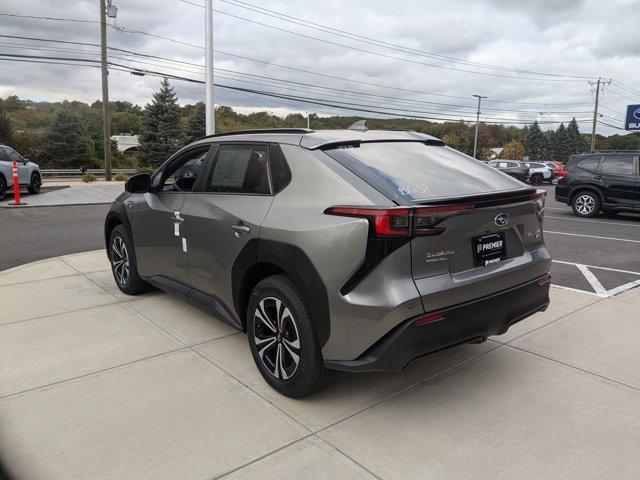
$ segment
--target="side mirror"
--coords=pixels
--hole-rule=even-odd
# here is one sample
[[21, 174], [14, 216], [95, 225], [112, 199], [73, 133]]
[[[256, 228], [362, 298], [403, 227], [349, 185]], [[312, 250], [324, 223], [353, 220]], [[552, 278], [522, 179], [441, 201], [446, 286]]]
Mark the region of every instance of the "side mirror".
[[125, 186], [125, 190], [130, 193], [146, 193], [150, 191], [151, 187], [151, 178], [150, 174], [146, 173], [141, 173], [133, 176], [126, 180]]

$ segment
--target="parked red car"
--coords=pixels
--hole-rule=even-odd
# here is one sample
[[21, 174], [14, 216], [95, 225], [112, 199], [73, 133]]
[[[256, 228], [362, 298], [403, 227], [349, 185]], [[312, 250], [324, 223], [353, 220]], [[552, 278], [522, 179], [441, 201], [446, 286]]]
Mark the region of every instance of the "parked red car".
[[555, 178], [561, 178], [567, 175], [568, 175], [569, 172], [564, 168], [564, 164], [561, 162], [546, 162], [544, 163], [553, 168], [553, 174]]

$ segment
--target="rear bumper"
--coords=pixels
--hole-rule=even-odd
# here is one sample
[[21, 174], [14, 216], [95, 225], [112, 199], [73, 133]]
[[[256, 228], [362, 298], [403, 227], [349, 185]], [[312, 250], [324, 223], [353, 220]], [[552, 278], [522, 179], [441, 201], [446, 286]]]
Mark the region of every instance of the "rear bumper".
[[412, 318], [399, 325], [382, 338], [355, 360], [341, 361], [325, 361], [326, 366], [333, 369], [351, 371], [393, 371], [400, 370], [412, 360], [430, 353], [463, 343], [485, 341], [489, 335], [497, 335], [505, 333], [510, 326], [538, 311], [545, 310], [549, 303], [549, 282], [539, 285], [542, 277], [521, 285], [478, 299], [438, 311], [445, 318], [422, 325], [415, 325], [416, 318]]
[[555, 200], [561, 203], [565, 204], [569, 204], [569, 200], [568, 197], [560, 196], [559, 195], [555, 195]]

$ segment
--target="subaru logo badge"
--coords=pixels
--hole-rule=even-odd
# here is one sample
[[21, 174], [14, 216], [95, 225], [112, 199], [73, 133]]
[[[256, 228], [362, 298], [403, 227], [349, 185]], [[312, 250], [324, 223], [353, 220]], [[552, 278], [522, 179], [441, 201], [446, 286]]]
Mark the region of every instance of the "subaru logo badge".
[[497, 226], [504, 226], [508, 224], [510, 220], [510, 218], [509, 214], [505, 213], [500, 213], [495, 217], [494, 221]]
[[640, 108], [636, 109], [633, 113], [633, 115], [636, 119], [640, 120]]

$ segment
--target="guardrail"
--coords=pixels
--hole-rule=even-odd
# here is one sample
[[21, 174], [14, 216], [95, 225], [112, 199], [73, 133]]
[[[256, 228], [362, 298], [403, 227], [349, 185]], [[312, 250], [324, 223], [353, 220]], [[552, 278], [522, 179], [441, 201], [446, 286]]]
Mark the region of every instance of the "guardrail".
[[[105, 175], [105, 169], [79, 168], [72, 168], [64, 169], [60, 169], [41, 169], [42, 174], [45, 176], [74, 176], [83, 175], [86, 173], [90, 173], [98, 175]], [[134, 174], [136, 171], [136, 169], [126, 168], [115, 168], [110, 170], [114, 175], [119, 173], [128, 174]]]

